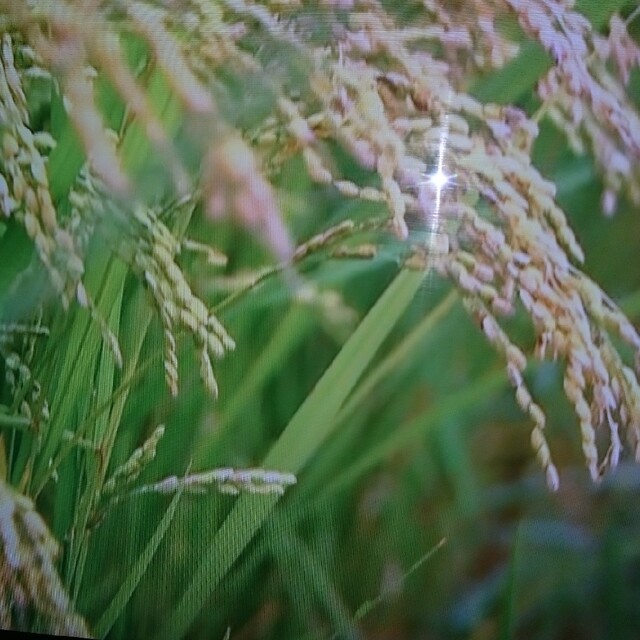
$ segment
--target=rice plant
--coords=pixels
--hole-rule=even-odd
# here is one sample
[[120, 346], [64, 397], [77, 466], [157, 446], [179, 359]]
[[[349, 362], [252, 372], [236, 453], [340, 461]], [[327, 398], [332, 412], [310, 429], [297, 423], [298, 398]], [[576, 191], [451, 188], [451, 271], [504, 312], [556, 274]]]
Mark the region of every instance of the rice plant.
[[640, 478], [640, 262], [640, 147], [639, 12], [633, 0], [506, 0], [438, 1], [73, 0], [0, 2], [0, 628], [90, 637], [130, 638], [493, 638], [636, 637], [640, 519], [632, 503]]

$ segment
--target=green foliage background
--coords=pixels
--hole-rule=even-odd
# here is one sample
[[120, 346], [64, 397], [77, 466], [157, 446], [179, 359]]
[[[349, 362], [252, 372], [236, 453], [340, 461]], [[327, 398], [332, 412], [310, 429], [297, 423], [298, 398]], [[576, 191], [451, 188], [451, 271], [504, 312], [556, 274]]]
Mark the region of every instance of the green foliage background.
[[[636, 638], [640, 632], [640, 513], [636, 505], [640, 469], [626, 460], [600, 487], [593, 486], [583, 465], [576, 419], [562, 392], [559, 365], [545, 364], [528, 370], [530, 386], [549, 416], [548, 435], [561, 471], [562, 489], [550, 495], [529, 447], [529, 425], [515, 403], [501, 364], [446, 283], [429, 273], [399, 271], [397, 251], [391, 245], [371, 261], [310, 259], [301, 266], [302, 276], [324, 289], [337, 288], [361, 318], [352, 333], [323, 320], [317, 309], [294, 300], [286, 283], [276, 277], [221, 306], [220, 315], [239, 347], [217, 367], [221, 398], [214, 402], [203, 389], [188, 339], [180, 345], [182, 383], [179, 398], [171, 400], [163, 378], [160, 328], [145, 292], [107, 245], [97, 240], [87, 268], [87, 286], [121, 343], [125, 366], [120, 372], [85, 309], [60, 310], [51, 300], [46, 306], [50, 338], [38, 346], [36, 375], [49, 395], [53, 422], [31, 476], [42, 514], [64, 547], [60, 573], [96, 635], [114, 638], [222, 638], [230, 628], [231, 638], [537, 638]], [[625, 204], [612, 220], [599, 215], [600, 184], [589, 158], [574, 158], [553, 126], [543, 121], [533, 161], [557, 185], [559, 198], [587, 255], [586, 270], [637, 323], [640, 316], [640, 216]], [[140, 496], [115, 506], [99, 524], [87, 522], [93, 483], [124, 461], [160, 422], [167, 425], [155, 459], [139, 479], [141, 484], [193, 469], [260, 466], [298, 473], [298, 484], [283, 496]], [[46, 294], [43, 274], [36, 271], [16, 295], [13, 284], [34, 257], [23, 231], [10, 221], [0, 224], [0, 310], [4, 321], [28, 317]], [[336, 205], [329, 191], [304, 182], [294, 161], [282, 174], [283, 207], [296, 237], [302, 239], [346, 217], [358, 218], [360, 204]], [[474, 92], [485, 100], [514, 101], [532, 111], [534, 82], [545, 67], [545, 55], [532, 47], [500, 74], [481, 80]], [[261, 264], [265, 253], [253, 239], [225, 225], [210, 225], [197, 210], [190, 220], [175, 219], [192, 236], [230, 255], [229, 270]], [[64, 194], [82, 163], [82, 150], [54, 95], [50, 115], [52, 132], [60, 142], [49, 163], [52, 191]], [[70, 446], [53, 483], [47, 462], [65, 429], [104, 436], [114, 442], [111, 459]], [[125, 163], [155, 188], [143, 135], [131, 127], [123, 144]], [[196, 258], [182, 262], [194, 287], [213, 308], [222, 301], [213, 286], [214, 271]], [[2, 431], [11, 460], [8, 481], [18, 485], [30, 452], [29, 437]], [[179, 135], [182, 117], [161, 77], [153, 77], [148, 87], [168, 126]], [[118, 121], [117, 99], [103, 86], [105, 112]], [[513, 328], [526, 339], [530, 330], [527, 318], [516, 316]], [[584, 1], [580, 6], [597, 19], [604, 3]]]

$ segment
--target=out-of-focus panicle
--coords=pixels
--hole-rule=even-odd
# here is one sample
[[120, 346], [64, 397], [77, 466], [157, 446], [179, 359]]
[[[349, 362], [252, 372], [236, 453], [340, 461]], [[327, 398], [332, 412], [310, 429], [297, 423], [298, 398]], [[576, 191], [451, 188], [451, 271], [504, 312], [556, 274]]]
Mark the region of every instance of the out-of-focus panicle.
[[[605, 38], [593, 30], [591, 23], [580, 13], [572, 9], [573, 2], [558, 2], [554, 0], [504, 0], [517, 14], [520, 23], [527, 34], [539, 41], [553, 58], [555, 64], [538, 85], [538, 92], [543, 102], [543, 109], [556, 123], [560, 131], [565, 133], [576, 152], [583, 154], [586, 148], [593, 155], [604, 178], [606, 187], [602, 201], [604, 213], [611, 215], [616, 210], [618, 193], [623, 192], [636, 204], [640, 203], [640, 193], [638, 168], [640, 159], [640, 116], [626, 91], [631, 69], [640, 63], [640, 50], [628, 34], [624, 21], [616, 14], [611, 17], [609, 38]], [[615, 62], [616, 75], [608, 64], [611, 59]]]
[[165, 74], [173, 89], [181, 98], [190, 111], [200, 113], [211, 113], [214, 108], [212, 96], [202, 85], [193, 73], [184, 57], [179, 43], [166, 27], [165, 20], [169, 17], [166, 11], [142, 2], [131, 2], [126, 5], [128, 14], [132, 19], [135, 30], [147, 41], [152, 45], [156, 61]]
[[230, 215], [242, 226], [254, 232], [274, 253], [281, 260], [287, 260], [292, 256], [293, 248], [288, 231], [281, 218], [278, 206], [271, 186], [264, 177], [257, 164], [252, 149], [236, 134], [228, 134], [213, 144], [205, 160], [204, 177], [204, 194], [207, 213], [216, 220], [225, 215]]
[[[76, 10], [65, 2], [54, 4], [46, 3], [32, 9], [26, 6], [13, 9], [14, 15], [29, 25], [26, 33], [30, 43], [43, 61], [44, 65], [59, 75], [64, 93], [66, 109], [84, 146], [86, 155], [93, 169], [110, 188], [119, 193], [125, 193], [129, 188], [129, 181], [122, 168], [113, 146], [107, 138], [102, 116], [95, 103], [93, 92], [92, 74], [85, 38], [88, 32], [92, 31], [91, 21], [80, 19]], [[41, 20], [45, 21], [47, 29], [40, 29], [37, 23]]]
[[[0, 116], [2, 141], [0, 165], [0, 212], [5, 218], [12, 217], [20, 222], [35, 245], [39, 258], [47, 270], [51, 283], [66, 306], [73, 299], [75, 286], [80, 280], [84, 271], [83, 263], [72, 237], [60, 223], [50, 190], [47, 169], [48, 155], [56, 147], [56, 141], [46, 131], [34, 131], [30, 126], [25, 87], [29, 82], [29, 71], [34, 68], [41, 70], [37, 60], [18, 35], [3, 33], [0, 52]], [[47, 76], [43, 70], [38, 76]]]
[[[501, 12], [491, 0], [473, 0], [463, 3], [445, 3], [434, 0], [425, 0], [424, 6], [434, 19], [432, 25], [409, 29], [416, 39], [423, 40], [428, 36], [443, 47], [446, 59], [451, 61], [462, 75], [465, 71], [464, 66], [470, 61], [480, 69], [492, 70], [501, 68], [518, 53], [519, 48], [517, 44], [503, 37], [499, 25]], [[475, 16], [473, 20], [468, 20], [471, 13]]]
[[49, 404], [46, 397], [43, 397], [41, 383], [34, 377], [28, 362], [17, 351], [9, 351], [4, 357], [5, 379], [10, 396], [14, 401], [19, 400], [16, 404], [17, 414], [26, 421], [29, 429], [39, 440], [48, 427], [50, 416]]
[[146, 95], [128, 65], [119, 40], [119, 31], [125, 26], [132, 26], [150, 45], [155, 55], [153, 60], [162, 70], [167, 80], [188, 111], [211, 115], [214, 111], [213, 98], [191, 71], [176, 36], [166, 28], [167, 13], [158, 7], [142, 2], [127, 3], [124, 15], [129, 22], [124, 24], [115, 2], [104, 7], [72, 4], [62, 0], [55, 3], [39, 3], [33, 6], [4, 2], [0, 5], [16, 26], [24, 31], [29, 42], [45, 63], [61, 80], [69, 115], [81, 139], [91, 167], [104, 183], [116, 193], [127, 194], [130, 190], [129, 179], [123, 170], [118, 156], [106, 136], [102, 115], [97, 105], [90, 79], [85, 70], [91, 64], [105, 73], [170, 169], [177, 189], [184, 192], [189, 186], [189, 178], [165, 130]]
[[60, 548], [30, 499], [14, 490], [0, 479], [0, 629], [22, 631], [32, 630], [35, 623], [43, 632], [55, 635], [90, 637], [89, 631], [84, 621], [75, 611], [56, 570], [56, 559]]

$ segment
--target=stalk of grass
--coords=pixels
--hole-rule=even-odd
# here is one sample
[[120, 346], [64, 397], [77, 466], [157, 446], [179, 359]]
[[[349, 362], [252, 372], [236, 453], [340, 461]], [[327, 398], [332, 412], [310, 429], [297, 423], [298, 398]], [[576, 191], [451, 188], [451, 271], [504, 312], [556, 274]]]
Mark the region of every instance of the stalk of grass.
[[504, 609], [500, 627], [500, 631], [499, 640], [509, 640], [514, 637], [515, 626], [517, 618], [516, 613], [517, 580], [521, 551], [521, 533], [522, 525], [519, 523], [514, 537], [512, 550], [504, 599]]
[[[404, 585], [407, 579], [426, 563], [439, 551], [443, 548], [447, 541], [446, 538], [442, 538], [439, 542], [416, 561], [411, 566], [402, 576], [400, 582], [400, 586]], [[354, 621], [360, 621], [365, 617], [388, 597], [387, 593], [381, 591], [375, 598], [366, 601], [360, 605], [354, 615]], [[338, 636], [334, 635], [331, 640], [337, 640]]]
[[[111, 384], [104, 390], [111, 402], [107, 403], [108, 409], [98, 419], [96, 427], [96, 442], [100, 448], [100, 466], [88, 477], [84, 500], [76, 506], [76, 511], [83, 514], [73, 535], [81, 541], [81, 545], [75, 555], [71, 555], [71, 561], [79, 563], [78, 553], [83, 550], [85, 559], [89, 540], [89, 520], [94, 511], [105, 481], [110, 459], [121, 422], [123, 412], [131, 389], [130, 384], [115, 395], [113, 388], [114, 382], [111, 378]], [[129, 331], [126, 339], [123, 339], [123, 349], [126, 359], [122, 377], [126, 380], [133, 381], [133, 374], [138, 366], [143, 343], [154, 314], [142, 290], [138, 290], [123, 311], [122, 326], [136, 327], [136, 331]], [[74, 583], [77, 596], [84, 571], [83, 561], [74, 573]], [[179, 219], [178, 224], [182, 233], [186, 229], [191, 211], [187, 210]], [[133, 573], [129, 573], [124, 580], [125, 584], [131, 581]], [[105, 398], [99, 397], [96, 405], [103, 405]], [[120, 283], [124, 288], [124, 279]]]
[[[101, 485], [102, 468], [104, 462], [101, 458], [87, 453], [83, 458], [83, 470], [85, 478], [84, 489], [74, 509], [71, 541], [67, 553], [67, 584], [72, 584], [77, 570], [81, 576], [83, 563], [86, 556], [88, 541], [88, 537], [85, 533], [92, 510]], [[112, 356], [107, 347], [103, 343], [96, 376], [94, 406], [103, 404], [112, 394], [116, 369]], [[96, 447], [100, 447], [103, 441], [108, 422], [108, 417], [107, 413], [102, 413], [97, 418], [88, 436]], [[120, 331], [120, 319], [123, 291], [121, 287], [111, 310], [109, 321], [112, 330], [117, 335]], [[75, 581], [76, 588], [79, 588], [79, 581]]]
[[[56, 470], [51, 467], [50, 463], [62, 439], [63, 431], [71, 429], [78, 416], [78, 404], [89, 399], [97, 361], [95, 354], [100, 353], [102, 340], [99, 328], [91, 319], [89, 313], [83, 309], [76, 308], [71, 314], [71, 320], [61, 319], [52, 330], [47, 351], [50, 353], [64, 344], [66, 348], [63, 353], [58, 352], [54, 361], [56, 364], [52, 368], [46, 352], [42, 360], [45, 370], [40, 376], [42, 380], [56, 383], [48, 385], [55, 390], [51, 400], [51, 409], [52, 421], [36, 456], [30, 483], [33, 496], [39, 494], [47, 480]], [[98, 250], [93, 258], [90, 271], [87, 276], [87, 285], [89, 289], [99, 291], [96, 304], [99, 311], [110, 308], [115, 302], [117, 291], [115, 279], [109, 283], [109, 291], [98, 290], [110, 263], [110, 257], [106, 251]], [[60, 341], [64, 335], [64, 342]]]
[[67, 197], [69, 191], [82, 167], [84, 160], [84, 155], [80, 141], [69, 119], [63, 103], [63, 97], [58, 89], [54, 89], [52, 93], [51, 108], [51, 121], [52, 133], [59, 142], [49, 156], [48, 169], [52, 197], [57, 201]]
[[[33, 495], [38, 495], [56, 472], [59, 476], [54, 518], [58, 537], [67, 536], [70, 541], [65, 554], [65, 580], [74, 598], [78, 596], [88, 552], [90, 519], [102, 489], [123, 412], [129, 393], [128, 385], [134, 378], [143, 342], [154, 313], [141, 288], [130, 300], [123, 301], [125, 285], [129, 276], [129, 267], [112, 255], [110, 247], [98, 244], [87, 269], [86, 284], [88, 291], [94, 292], [97, 312], [107, 320], [112, 330], [124, 347], [125, 365], [121, 378], [126, 388], [114, 391], [118, 375], [112, 355], [102, 340], [100, 330], [85, 310], [76, 308], [69, 316], [60, 318], [55, 324], [44, 363], [43, 379], [55, 380], [51, 409], [52, 421], [39, 451], [34, 450], [32, 441], [25, 440], [14, 473], [23, 478], [29, 457], [35, 455], [30, 481]], [[179, 105], [160, 73], [152, 72], [148, 89], [168, 130], [175, 130], [181, 121]], [[127, 127], [123, 141], [123, 161], [131, 172], [145, 163], [150, 149], [141, 127], [134, 123]], [[60, 194], [69, 188], [77, 172], [72, 170], [78, 162], [66, 164], [54, 158], [51, 170], [52, 182]], [[75, 443], [63, 440], [63, 432], [72, 430], [77, 438], [89, 436], [96, 450], [71, 459], [67, 457]], [[179, 236], [183, 236], [193, 208], [187, 207], [179, 212], [174, 231]], [[60, 151], [67, 160], [73, 145]], [[59, 344], [66, 344], [65, 352], [59, 353]], [[135, 328], [124, 333], [120, 327]], [[131, 581], [131, 574], [125, 578], [125, 585]], [[62, 133], [69, 128], [61, 122]]]

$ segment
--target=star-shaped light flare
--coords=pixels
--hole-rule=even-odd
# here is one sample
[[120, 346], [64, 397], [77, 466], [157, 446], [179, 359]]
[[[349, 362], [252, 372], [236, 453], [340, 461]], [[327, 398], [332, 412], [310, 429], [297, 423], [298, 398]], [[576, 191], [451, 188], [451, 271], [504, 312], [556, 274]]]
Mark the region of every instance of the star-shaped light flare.
[[448, 175], [443, 171], [442, 167], [438, 167], [437, 171], [429, 176], [428, 179], [429, 183], [435, 187], [437, 194], [439, 198], [440, 193], [453, 177]]

